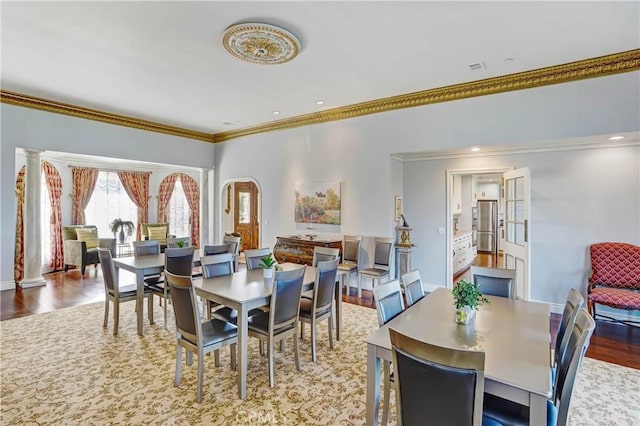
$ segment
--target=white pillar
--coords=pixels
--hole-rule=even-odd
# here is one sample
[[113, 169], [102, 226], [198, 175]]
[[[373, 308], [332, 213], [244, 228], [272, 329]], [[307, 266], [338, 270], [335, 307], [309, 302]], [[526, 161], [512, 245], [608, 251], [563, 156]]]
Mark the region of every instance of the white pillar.
[[211, 218], [212, 216], [210, 199], [211, 195], [209, 176], [211, 169], [200, 168], [200, 216], [201, 220], [200, 227], [200, 234], [201, 248], [206, 244], [212, 244], [213, 242], [211, 228], [213, 222]]
[[41, 274], [42, 261], [41, 250], [41, 170], [40, 155], [41, 151], [33, 150], [25, 150], [26, 156], [26, 166], [25, 175], [26, 179], [25, 192], [24, 221], [24, 279], [18, 284], [23, 288], [45, 285], [46, 283]]

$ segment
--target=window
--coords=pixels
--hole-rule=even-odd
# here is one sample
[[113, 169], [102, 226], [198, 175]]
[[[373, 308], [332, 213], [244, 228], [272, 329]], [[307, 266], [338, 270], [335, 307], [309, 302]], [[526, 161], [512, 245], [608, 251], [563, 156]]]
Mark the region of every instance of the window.
[[169, 233], [179, 237], [190, 237], [190, 219], [191, 213], [180, 179], [178, 178], [175, 183], [174, 189], [169, 202]]
[[40, 199], [41, 209], [41, 252], [42, 272], [51, 272], [51, 248], [52, 232], [51, 217], [52, 213], [50, 196], [46, 181], [46, 177], [45, 173], [41, 173], [41, 195]]
[[108, 237], [113, 235], [109, 225], [114, 219], [119, 218], [133, 222], [135, 227], [137, 227], [137, 208], [126, 192], [116, 172], [111, 172], [99, 171], [98, 178], [93, 193], [85, 211], [86, 224], [92, 225], [96, 225], [98, 229], [98, 235], [102, 237]]

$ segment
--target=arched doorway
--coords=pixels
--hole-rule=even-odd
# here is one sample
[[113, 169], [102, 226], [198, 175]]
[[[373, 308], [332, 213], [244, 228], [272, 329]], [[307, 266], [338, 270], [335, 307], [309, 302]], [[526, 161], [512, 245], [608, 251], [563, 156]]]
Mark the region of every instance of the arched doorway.
[[246, 179], [242, 180], [238, 180], [230, 181], [225, 184], [222, 191], [221, 216], [221, 222], [223, 234], [228, 233], [235, 233], [240, 234], [242, 241], [242, 245], [241, 250], [260, 248], [260, 193], [259, 188], [255, 181]]

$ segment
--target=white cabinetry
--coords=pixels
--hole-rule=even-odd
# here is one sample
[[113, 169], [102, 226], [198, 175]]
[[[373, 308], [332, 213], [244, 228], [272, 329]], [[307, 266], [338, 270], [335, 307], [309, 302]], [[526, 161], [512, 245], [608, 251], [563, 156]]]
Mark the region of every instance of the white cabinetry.
[[452, 204], [451, 208], [452, 210], [452, 214], [460, 214], [462, 209], [462, 175], [453, 175], [453, 188], [451, 200]]
[[482, 199], [499, 200], [499, 184], [495, 183], [478, 183], [477, 188], [477, 199]]
[[476, 248], [472, 244], [472, 236], [470, 232], [455, 236], [453, 242], [453, 273], [455, 274], [472, 264], [477, 254]]

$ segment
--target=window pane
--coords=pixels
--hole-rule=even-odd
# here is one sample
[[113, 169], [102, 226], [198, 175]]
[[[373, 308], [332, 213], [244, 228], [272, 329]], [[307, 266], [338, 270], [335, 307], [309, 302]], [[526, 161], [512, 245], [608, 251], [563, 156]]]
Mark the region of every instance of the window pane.
[[239, 195], [239, 218], [238, 220], [240, 224], [250, 224], [250, 193], [246, 192], [240, 192]]
[[191, 213], [180, 179], [177, 179], [169, 203], [169, 233], [174, 235], [177, 237], [190, 237], [190, 219]]
[[[85, 210], [86, 224], [90, 225], [94, 225], [98, 227], [98, 236], [103, 237], [117, 236], [112, 233], [109, 226], [112, 221], [117, 218], [127, 221], [131, 221], [134, 225], [134, 230], [137, 226], [137, 208], [123, 188], [117, 173], [100, 171], [98, 177], [94, 191], [88, 204]], [[130, 240], [135, 239], [135, 233], [126, 239]]]
[[519, 177], [515, 179], [515, 198], [519, 200], [523, 200], [524, 198], [524, 179], [523, 177]]

